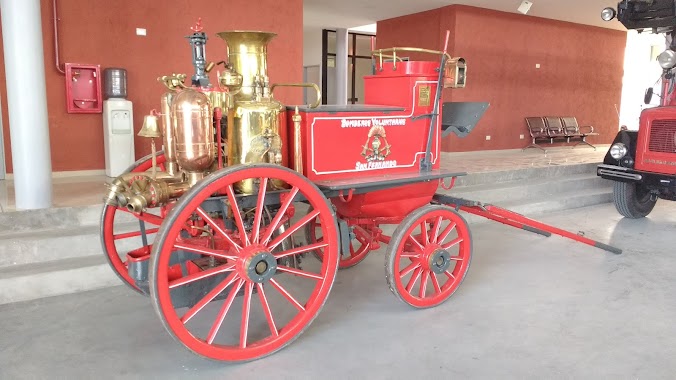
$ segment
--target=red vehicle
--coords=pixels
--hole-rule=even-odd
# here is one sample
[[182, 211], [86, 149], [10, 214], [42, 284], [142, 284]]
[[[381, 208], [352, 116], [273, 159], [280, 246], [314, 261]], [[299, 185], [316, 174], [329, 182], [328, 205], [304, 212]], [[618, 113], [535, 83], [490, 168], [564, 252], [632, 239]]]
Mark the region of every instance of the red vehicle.
[[[615, 205], [619, 213], [628, 218], [641, 218], [647, 216], [653, 209], [658, 199], [676, 200], [676, 79], [676, 40], [674, 40], [674, 25], [676, 25], [676, 10], [674, 0], [636, 1], [624, 1], [618, 3], [618, 9], [605, 8], [601, 17], [608, 22], [616, 17], [629, 29], [667, 34], [671, 46], [657, 58], [664, 71], [662, 77], [661, 106], [644, 110], [641, 115], [638, 131], [623, 130], [618, 133], [602, 164], [597, 168], [597, 174], [603, 178], [614, 181], [613, 196]], [[645, 103], [649, 103], [654, 93], [651, 87], [646, 93]]]
[[[262, 32], [218, 32], [228, 45], [228, 61], [219, 68], [217, 86], [210, 85], [209, 74], [217, 65], [205, 63], [204, 50], [206, 36], [198, 25], [192, 34], [194, 74], [191, 87], [184, 84], [185, 74], [159, 78], [169, 90], [161, 98], [161, 110], [146, 116], [140, 135], [162, 140], [163, 150], [141, 160], [109, 185], [102, 216], [101, 231], [103, 250], [116, 274], [132, 289], [149, 297], [164, 327], [180, 343], [198, 355], [222, 361], [247, 361], [269, 355], [291, 343], [310, 325], [326, 301], [339, 269], [355, 265], [386, 243], [385, 276], [390, 289], [398, 299], [415, 308], [429, 308], [443, 303], [458, 289], [468, 270], [472, 256], [472, 236], [458, 208], [516, 227], [548, 236], [555, 233], [617, 253], [616, 249], [491, 206], [436, 194], [439, 185], [448, 188], [461, 173], [440, 169], [440, 137], [452, 131], [462, 136], [471, 131], [487, 104], [455, 104], [440, 106], [442, 88], [464, 88], [466, 68], [463, 58], [452, 58], [444, 51], [409, 48], [394, 48], [375, 51], [375, 73], [365, 78], [366, 105], [285, 107], [273, 98], [274, 89], [281, 86], [317, 87], [312, 84], [268, 84], [266, 46], [275, 34]], [[402, 51], [428, 54], [433, 61], [402, 61], [396, 54]], [[398, 225], [390, 237], [380, 227], [387, 224]]]

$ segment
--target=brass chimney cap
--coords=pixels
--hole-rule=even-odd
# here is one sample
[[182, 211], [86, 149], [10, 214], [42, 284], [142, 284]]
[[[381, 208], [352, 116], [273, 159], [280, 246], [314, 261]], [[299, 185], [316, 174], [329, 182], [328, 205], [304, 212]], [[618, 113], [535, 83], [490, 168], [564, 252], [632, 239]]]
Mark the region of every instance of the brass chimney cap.
[[258, 31], [251, 31], [234, 30], [230, 31], [224, 31], [215, 34], [225, 41], [230, 45], [230, 43], [237, 44], [261, 44], [265, 45], [275, 37], [278, 35], [272, 32]]

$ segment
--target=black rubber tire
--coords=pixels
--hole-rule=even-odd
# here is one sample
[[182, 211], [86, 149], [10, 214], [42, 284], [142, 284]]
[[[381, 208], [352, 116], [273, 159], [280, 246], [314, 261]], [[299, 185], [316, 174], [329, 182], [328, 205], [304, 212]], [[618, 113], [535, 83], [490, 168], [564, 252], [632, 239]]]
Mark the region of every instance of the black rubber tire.
[[616, 209], [621, 215], [627, 218], [636, 219], [642, 218], [650, 214], [654, 207], [658, 199], [651, 199], [651, 195], [648, 191], [641, 188], [639, 184], [626, 182], [619, 182], [615, 181], [613, 187], [613, 198]]

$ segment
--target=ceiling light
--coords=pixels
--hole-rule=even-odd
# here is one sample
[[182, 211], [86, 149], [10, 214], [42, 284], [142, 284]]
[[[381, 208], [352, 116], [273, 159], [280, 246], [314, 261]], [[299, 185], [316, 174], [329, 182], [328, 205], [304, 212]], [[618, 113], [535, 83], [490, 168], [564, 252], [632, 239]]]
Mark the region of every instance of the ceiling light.
[[610, 21], [614, 19], [616, 17], [617, 13], [615, 9], [611, 7], [608, 7], [602, 10], [601, 18], [605, 21]]

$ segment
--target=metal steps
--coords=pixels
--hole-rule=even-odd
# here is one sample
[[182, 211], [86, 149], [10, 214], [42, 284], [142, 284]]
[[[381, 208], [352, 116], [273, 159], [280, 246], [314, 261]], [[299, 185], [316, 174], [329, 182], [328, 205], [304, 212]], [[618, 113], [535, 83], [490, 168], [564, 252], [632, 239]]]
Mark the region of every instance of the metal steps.
[[47, 262], [7, 266], [0, 268], [0, 304], [4, 304], [30, 300], [47, 297], [74, 293], [102, 288], [121, 284], [119, 278], [112, 272], [103, 255], [96, 255], [64, 259]]
[[[487, 172], [469, 175], [465, 178], [459, 179], [455, 187], [449, 191], [439, 189], [439, 193], [495, 205], [531, 217], [535, 217], [546, 213], [595, 205], [605, 203], [612, 202], [612, 183], [596, 176], [596, 164], [580, 164], [516, 170], [503, 172]], [[472, 224], [486, 222], [484, 218], [464, 214], [465, 218]]]

